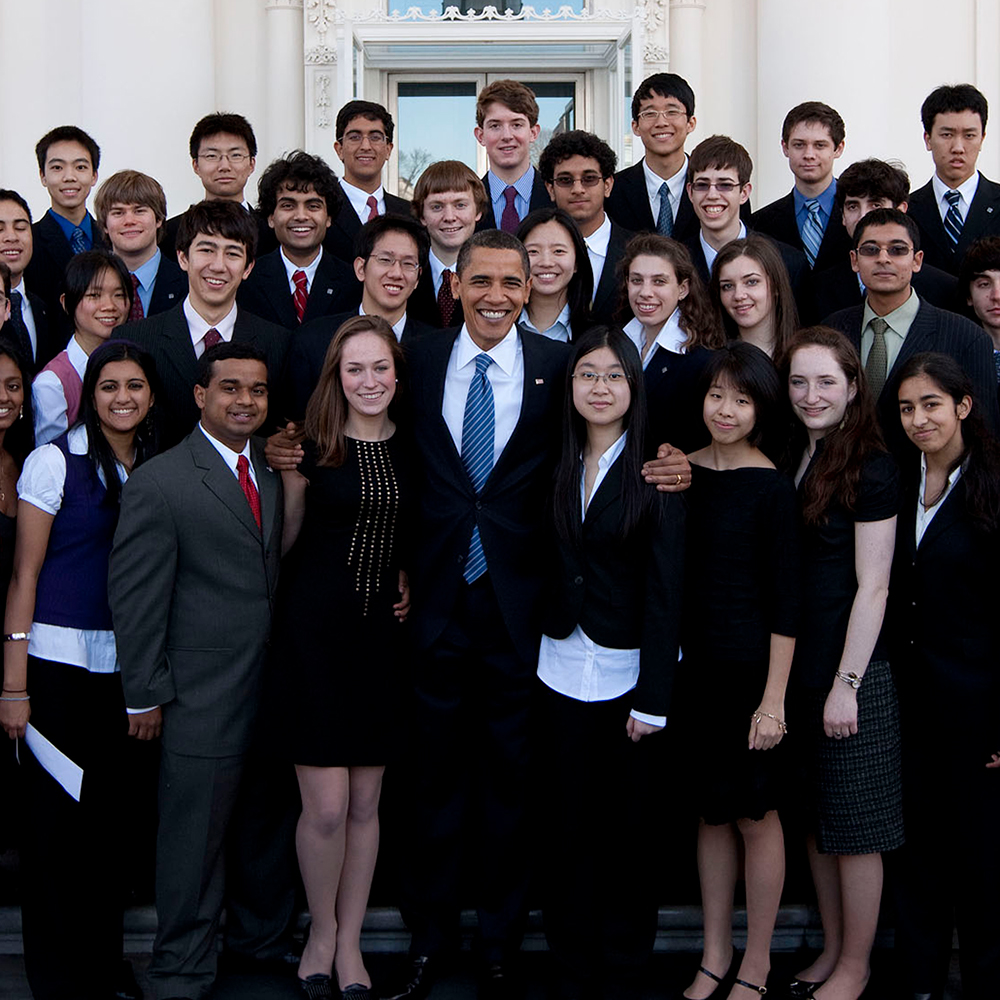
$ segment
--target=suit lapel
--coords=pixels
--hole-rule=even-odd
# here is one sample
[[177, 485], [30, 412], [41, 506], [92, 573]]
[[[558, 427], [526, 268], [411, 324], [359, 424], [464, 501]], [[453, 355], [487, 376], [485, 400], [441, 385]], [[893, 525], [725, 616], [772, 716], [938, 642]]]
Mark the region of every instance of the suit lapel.
[[183, 385], [187, 387], [194, 386], [197, 380], [198, 364], [186, 319], [183, 313], [183, 303], [166, 313], [162, 314], [163, 332], [168, 339], [169, 347], [166, 353], [170, 362], [175, 369]]
[[280, 250], [274, 253], [266, 255], [257, 263], [265, 272], [261, 275], [264, 293], [280, 320], [280, 324], [288, 329], [299, 325], [293, 308], [291, 292], [289, 290], [286, 271], [280, 257]]
[[622, 465], [621, 456], [619, 455], [592, 496], [584, 520], [584, 529], [595, 522], [607, 507], [618, 500], [621, 494], [622, 484]]
[[[205, 486], [258, 541], [262, 542], [262, 532], [258, 527], [251, 511], [246, 497], [236, 477], [218, 452], [205, 436], [200, 427], [196, 427], [188, 439], [195, 463], [203, 472], [203, 481]], [[273, 518], [276, 493], [276, 485], [270, 505]], [[262, 521], [263, 519], [263, 497], [262, 499]]]
[[257, 440], [251, 439], [251, 453], [258, 483], [261, 506], [262, 527], [261, 532], [265, 549], [268, 547], [275, 530], [281, 528], [277, 515], [278, 511], [279, 479], [278, 474], [270, 471], [261, 445]]
[[980, 174], [976, 192], [969, 209], [955, 253], [957, 259], [962, 259], [975, 238], [994, 232], [1000, 221], [997, 217], [998, 188]]
[[[932, 182], [929, 182], [911, 195], [909, 210], [916, 218], [924, 236], [929, 237], [945, 260], [953, 260], [954, 248], [944, 228], [934, 195]], [[977, 199], [974, 198], [969, 215]]]
[[455, 341], [460, 334], [460, 330], [455, 330], [453, 336], [422, 337], [418, 350], [427, 354], [430, 359], [426, 367], [429, 377], [423, 380], [424, 403], [418, 410], [432, 423], [432, 429], [442, 440], [447, 459], [451, 464], [455, 482], [464, 483], [472, 492], [472, 485], [443, 414], [444, 395], [447, 371]]
[[[927, 527], [917, 551], [922, 550], [931, 544], [962, 516], [964, 504], [964, 481], [960, 478], [948, 496], [937, 511]], [[910, 532], [911, 538], [915, 541], [915, 532]]]
[[925, 302], [921, 301], [918, 311], [903, 342], [893, 365], [886, 378], [885, 387], [889, 387], [896, 374], [910, 357], [921, 351], [934, 350], [933, 338], [934, 324], [930, 306]]

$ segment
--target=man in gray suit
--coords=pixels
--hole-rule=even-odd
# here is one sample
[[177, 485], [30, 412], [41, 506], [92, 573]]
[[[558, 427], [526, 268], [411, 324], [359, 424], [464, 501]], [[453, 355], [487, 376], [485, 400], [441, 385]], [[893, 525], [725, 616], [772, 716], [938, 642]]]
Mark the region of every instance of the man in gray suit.
[[111, 560], [109, 590], [131, 733], [141, 739], [162, 734], [156, 869], [157, 932], [149, 976], [156, 997], [200, 998], [209, 991], [216, 975], [215, 939], [224, 898], [224, 845], [257, 710], [280, 553], [283, 508], [280, 484], [251, 435], [261, 426], [267, 414], [267, 368], [262, 354], [249, 344], [221, 343], [203, 353], [194, 395], [202, 416], [197, 427], [177, 446], [138, 469], [123, 491], [120, 519]]

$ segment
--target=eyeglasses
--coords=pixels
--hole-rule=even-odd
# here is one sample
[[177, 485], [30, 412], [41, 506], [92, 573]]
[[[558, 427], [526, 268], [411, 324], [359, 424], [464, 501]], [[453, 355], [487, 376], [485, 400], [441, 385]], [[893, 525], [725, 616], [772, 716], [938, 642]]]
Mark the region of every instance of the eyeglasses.
[[741, 187], [737, 181], [727, 180], [710, 181], [703, 179], [698, 179], [691, 183], [692, 190], [701, 193], [708, 193], [713, 187], [721, 194], [729, 194]]
[[388, 254], [379, 253], [371, 255], [368, 259], [373, 260], [380, 266], [387, 269], [396, 264], [405, 272], [409, 274], [415, 274], [419, 269], [419, 262], [408, 258], [400, 259]]
[[887, 246], [882, 246], [873, 242], [867, 242], [857, 247], [856, 252], [859, 256], [874, 258], [878, 257], [884, 249], [890, 257], [902, 258], [906, 257], [913, 251], [913, 247], [909, 245], [901, 243], [890, 244]]
[[236, 151], [228, 152], [207, 151], [198, 155], [198, 159], [210, 164], [215, 164], [220, 162], [225, 159], [232, 165], [237, 166], [251, 159], [249, 154]]
[[619, 371], [599, 372], [590, 370], [572, 374], [571, 378], [575, 379], [579, 378], [585, 385], [592, 386], [596, 385], [599, 380], [603, 381], [606, 385], [619, 386], [627, 384], [628, 376], [623, 372]]
[[367, 133], [363, 133], [359, 131], [351, 131], [346, 133], [341, 137], [340, 141], [350, 145], [359, 145], [367, 138], [370, 144], [375, 147], [383, 145], [387, 140], [385, 135], [381, 132], [375, 131]]
[[599, 173], [591, 172], [576, 176], [569, 174], [562, 174], [558, 175], [553, 178], [553, 184], [557, 187], [564, 189], [570, 189], [579, 181], [584, 188], [592, 188], [601, 184], [604, 179]]
[[672, 108], [658, 111], [653, 109], [647, 109], [638, 113], [637, 120], [646, 124], [651, 124], [662, 118], [670, 122], [674, 122], [687, 117], [687, 112], [684, 110]]

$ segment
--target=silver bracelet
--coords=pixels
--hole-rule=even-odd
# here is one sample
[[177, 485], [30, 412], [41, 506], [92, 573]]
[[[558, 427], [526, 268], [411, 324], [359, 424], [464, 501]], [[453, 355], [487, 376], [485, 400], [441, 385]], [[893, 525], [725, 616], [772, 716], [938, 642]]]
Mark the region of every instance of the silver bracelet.
[[853, 671], [846, 673], [840, 670], [836, 671], [836, 677], [844, 682], [856, 690], [860, 688], [863, 678]]
[[26, 641], [30, 639], [30, 631], [28, 632], [14, 632], [3, 635], [3, 642], [12, 641]]
[[16, 697], [0, 696], [0, 702], [25, 702], [30, 701], [30, 696]]

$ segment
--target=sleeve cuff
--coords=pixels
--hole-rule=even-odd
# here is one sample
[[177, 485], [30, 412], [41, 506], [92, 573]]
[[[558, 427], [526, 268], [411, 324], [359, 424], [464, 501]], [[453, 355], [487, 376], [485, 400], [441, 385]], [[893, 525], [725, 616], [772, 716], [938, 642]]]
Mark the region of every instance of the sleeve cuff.
[[634, 709], [630, 711], [630, 716], [649, 725], [656, 726], [661, 728], [666, 726], [667, 718], [665, 715], [653, 715], [637, 711]]
[[152, 711], [160, 706], [156, 705], [145, 708], [134, 708], [126, 707], [126, 711], [128, 715], [137, 714], [143, 714]]

